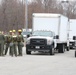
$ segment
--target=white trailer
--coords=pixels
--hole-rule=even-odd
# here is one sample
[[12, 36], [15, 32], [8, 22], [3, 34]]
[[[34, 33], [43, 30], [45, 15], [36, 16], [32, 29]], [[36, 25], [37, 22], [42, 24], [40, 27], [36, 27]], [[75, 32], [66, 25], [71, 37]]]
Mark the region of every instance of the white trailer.
[[76, 36], [76, 19], [70, 19], [70, 27], [69, 38], [70, 44], [70, 48], [74, 48], [75, 44], [74, 40], [73, 39], [74, 36]]
[[[33, 25], [32, 23], [33, 27], [32, 25], [33, 31], [33, 32], [38, 31], [51, 31], [57, 36], [53, 36], [53, 39], [51, 39], [55, 41], [53, 42], [54, 46], [54, 49], [58, 49], [59, 54], [60, 53], [64, 53], [66, 47], [68, 51], [68, 47], [66, 46], [68, 46], [67, 42], [68, 36], [67, 38], [68, 34], [67, 36], [68, 32], [67, 29], [68, 31], [68, 18], [60, 14], [54, 14], [50, 13], [52, 14], [48, 13], [34, 13], [33, 16]], [[32, 38], [35, 39], [35, 37], [34, 38], [32, 37], [34, 36], [30, 37], [30, 40]], [[41, 39], [40, 38], [39, 36], [37, 37], [36, 38], [37, 38]]]

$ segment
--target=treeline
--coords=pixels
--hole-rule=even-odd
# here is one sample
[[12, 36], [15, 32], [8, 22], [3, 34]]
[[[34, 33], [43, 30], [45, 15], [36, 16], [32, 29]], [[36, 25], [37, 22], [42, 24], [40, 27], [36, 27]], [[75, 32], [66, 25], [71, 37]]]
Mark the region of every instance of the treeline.
[[[26, 12], [25, 7], [25, 1], [27, 0], [0, 0], [0, 30], [3, 31], [7, 31], [12, 29], [16, 29], [17, 30], [21, 28], [24, 28], [25, 26], [25, 10]], [[76, 17], [76, 1], [62, 2], [55, 0], [32, 0], [30, 1], [28, 0], [28, 28], [31, 28], [32, 26], [32, 13], [59, 13], [64, 15], [70, 18], [71, 18], [75, 19]]]

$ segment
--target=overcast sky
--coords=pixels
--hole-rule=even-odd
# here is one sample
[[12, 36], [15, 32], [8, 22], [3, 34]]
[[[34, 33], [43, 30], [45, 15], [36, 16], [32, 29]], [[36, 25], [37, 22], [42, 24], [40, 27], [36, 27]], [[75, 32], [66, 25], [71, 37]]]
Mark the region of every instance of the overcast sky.
[[74, 0], [59, 0], [62, 1], [76, 1]]

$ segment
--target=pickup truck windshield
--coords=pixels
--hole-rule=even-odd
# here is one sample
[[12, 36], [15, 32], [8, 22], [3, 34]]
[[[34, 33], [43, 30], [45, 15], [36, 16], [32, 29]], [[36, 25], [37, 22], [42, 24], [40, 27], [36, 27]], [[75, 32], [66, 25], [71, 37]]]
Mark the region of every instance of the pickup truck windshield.
[[22, 35], [26, 35], [31, 33], [30, 32], [22, 32]]
[[35, 31], [35, 33], [34, 31], [32, 35], [35, 36], [46, 36], [53, 37], [53, 32], [49, 31]]

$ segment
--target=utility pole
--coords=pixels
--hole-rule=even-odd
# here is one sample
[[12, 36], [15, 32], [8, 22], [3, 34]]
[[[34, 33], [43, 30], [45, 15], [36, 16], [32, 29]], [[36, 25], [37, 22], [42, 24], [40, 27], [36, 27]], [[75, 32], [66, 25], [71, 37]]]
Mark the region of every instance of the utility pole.
[[25, 26], [26, 32], [27, 34], [28, 26], [28, 2], [29, 1], [25, 0]]

